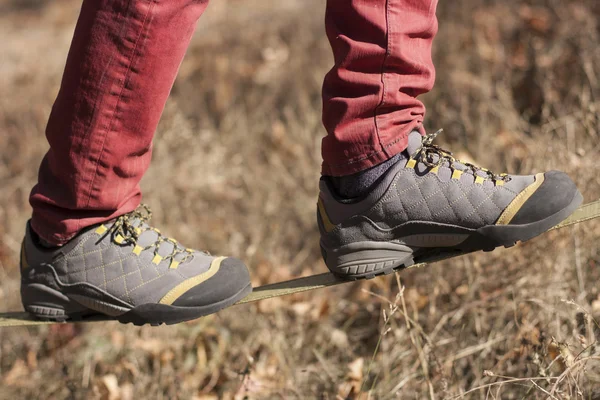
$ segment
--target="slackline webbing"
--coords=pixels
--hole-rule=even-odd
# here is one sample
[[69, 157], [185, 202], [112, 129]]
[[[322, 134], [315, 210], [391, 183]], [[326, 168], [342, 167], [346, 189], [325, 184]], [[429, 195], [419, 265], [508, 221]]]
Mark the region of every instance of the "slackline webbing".
[[[236, 304], [243, 304], [271, 298], [309, 291], [356, 281], [343, 280], [336, 277], [330, 273], [319, 274], [287, 281], [261, 286], [257, 288], [247, 297]], [[7, 312], [5, 313], [0, 313], [0, 327], [31, 326], [78, 322], [94, 322], [112, 320], [108, 318], [100, 317], [89, 318], [82, 321], [69, 321], [65, 322], [43, 321], [34, 319], [30, 314], [23, 312]], [[569, 218], [549, 230], [551, 230], [573, 225], [596, 218], [600, 217], [600, 199], [599, 200], [586, 204], [577, 209]], [[415, 264], [408, 268], [418, 268], [432, 263], [423, 263]], [[433, 262], [454, 257], [457, 255], [450, 255], [448, 256], [443, 256]]]

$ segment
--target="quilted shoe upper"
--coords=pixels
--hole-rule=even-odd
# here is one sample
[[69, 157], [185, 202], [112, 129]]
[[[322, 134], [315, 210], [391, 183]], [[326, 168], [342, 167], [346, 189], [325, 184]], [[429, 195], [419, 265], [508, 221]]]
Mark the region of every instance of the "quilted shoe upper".
[[[453, 159], [440, 159], [435, 153], [430, 163], [414, 157], [399, 162], [389, 170], [372, 192], [359, 201], [347, 201], [338, 198], [325, 177], [320, 181], [319, 218], [323, 241], [329, 246], [339, 246], [358, 241], [388, 241], [396, 238], [394, 231], [408, 223], [417, 222], [458, 227], [471, 230], [498, 223], [501, 216], [508, 223], [543, 218], [551, 214], [571, 200], [576, 192], [575, 186], [565, 174], [553, 172], [542, 174], [522, 176], [509, 175], [499, 176]], [[409, 138], [408, 154], [413, 155], [419, 152], [422, 145], [420, 135], [414, 131]], [[519, 212], [509, 218], [506, 211], [509, 205]], [[543, 200], [554, 197], [554, 201]]]
[[[37, 246], [28, 223], [23, 250], [25, 268], [22, 272], [23, 282], [44, 284], [62, 292], [90, 295], [90, 290], [133, 306], [149, 303], [173, 304], [178, 301], [186, 306], [200, 306], [228, 298], [250, 284], [249, 275], [243, 263], [222, 257], [217, 258], [202, 252], [183, 248], [174, 240], [165, 238], [157, 231], [138, 221], [136, 225], [141, 233], [134, 241], [125, 240], [115, 231], [113, 222], [86, 229], [64, 246], [50, 250]], [[206, 296], [198, 295], [204, 291], [208, 292]]]

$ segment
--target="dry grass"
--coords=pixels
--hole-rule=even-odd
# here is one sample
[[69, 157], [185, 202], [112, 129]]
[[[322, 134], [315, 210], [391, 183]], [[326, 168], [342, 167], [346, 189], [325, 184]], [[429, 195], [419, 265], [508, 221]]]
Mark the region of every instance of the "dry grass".
[[[474, 255], [401, 274], [402, 283], [390, 277], [233, 308], [193, 323], [158, 328], [123, 326], [113, 323], [0, 330], [0, 398], [207, 399], [277, 398], [364, 399], [589, 399], [600, 398], [600, 370], [595, 346], [598, 330], [594, 316], [600, 314], [597, 221], [551, 233], [514, 249]], [[322, 26], [324, 2], [313, 0], [224, 0], [213, 2], [202, 21], [169, 102], [156, 139], [154, 162], [143, 182], [147, 201], [155, 210], [157, 226], [187, 243], [217, 253], [236, 254], [249, 262], [255, 285], [325, 271], [318, 252], [314, 213], [320, 158], [320, 84], [332, 61]], [[440, 4], [440, 32], [434, 47], [438, 76], [436, 90], [423, 98], [428, 106], [428, 130], [444, 127], [451, 147], [497, 171], [527, 172], [559, 167], [573, 175], [589, 202], [600, 197], [598, 170], [600, 86], [600, 4], [595, 0], [565, 1], [548, 0], [506, 1], [467, 0]], [[24, 222], [30, 213], [27, 198], [46, 145], [41, 134], [59, 83], [79, 1], [0, 0], [0, 272], [2, 309], [19, 310], [17, 258]]]

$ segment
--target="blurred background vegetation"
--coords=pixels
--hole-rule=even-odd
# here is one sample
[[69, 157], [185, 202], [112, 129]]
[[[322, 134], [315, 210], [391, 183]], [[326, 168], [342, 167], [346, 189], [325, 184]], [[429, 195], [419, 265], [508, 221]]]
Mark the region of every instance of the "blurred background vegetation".
[[[110, 323], [0, 329], [0, 399], [196, 399], [494, 399], [600, 399], [600, 372], [595, 344], [599, 330], [595, 317], [600, 313], [597, 221], [550, 233], [517, 248], [469, 256], [388, 277], [232, 308], [213, 316], [177, 326], [141, 328]], [[250, 266], [255, 286], [324, 271], [314, 218], [320, 162], [321, 118], [320, 86], [333, 60], [323, 31], [325, 0], [214, 0], [202, 19], [156, 135], [153, 164], [143, 182], [146, 203], [153, 207], [157, 227], [191, 246], [244, 258]], [[600, 197], [598, 170], [600, 85], [600, 2], [596, 0], [442, 0], [438, 12], [440, 31], [433, 48], [438, 77], [435, 89], [425, 97], [428, 130], [446, 129], [441, 139], [459, 154], [500, 172], [532, 173], [556, 167], [570, 173], [589, 202]], [[31, 215], [27, 198], [47, 145], [42, 133], [58, 86], [81, 1], [0, 0], [0, 309], [19, 310], [18, 253], [26, 219]]]

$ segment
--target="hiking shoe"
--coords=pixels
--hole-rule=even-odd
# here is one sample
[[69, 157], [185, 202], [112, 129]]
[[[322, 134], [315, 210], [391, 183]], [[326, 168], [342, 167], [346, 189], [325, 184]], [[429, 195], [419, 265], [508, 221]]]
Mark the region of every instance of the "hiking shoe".
[[85, 229], [63, 247], [48, 249], [40, 245], [36, 235], [28, 224], [21, 251], [21, 296], [24, 309], [38, 318], [57, 321], [78, 320], [99, 315], [125, 323], [159, 325], [163, 323], [172, 324], [193, 319], [213, 313], [233, 304], [247, 296], [252, 290], [248, 271], [242, 261], [232, 258], [211, 256], [206, 253], [182, 247], [177, 241], [163, 236], [160, 231], [147, 225], [152, 214], [145, 205], [110, 222]]
[[338, 197], [329, 178], [321, 178], [318, 206], [318, 222], [321, 234], [320, 244], [325, 263], [334, 274], [349, 279], [370, 278], [417, 263], [480, 250], [490, 251], [499, 246], [509, 247], [539, 235], [568, 217], [582, 203], [582, 196], [571, 179], [565, 173], [554, 171], [526, 176], [498, 175], [477, 166], [456, 160], [451, 153], [432, 143], [439, 132], [422, 137], [417, 131], [410, 134], [406, 157], [393, 166], [373, 187], [372, 191], [362, 198], [346, 200]]

